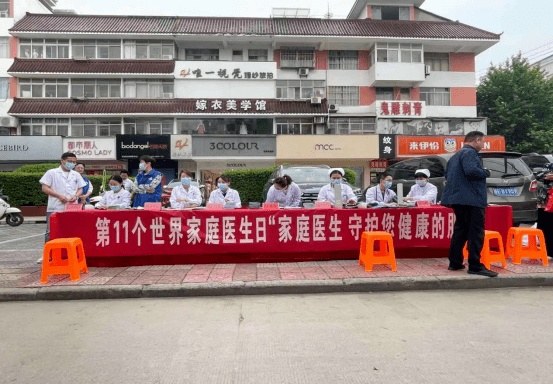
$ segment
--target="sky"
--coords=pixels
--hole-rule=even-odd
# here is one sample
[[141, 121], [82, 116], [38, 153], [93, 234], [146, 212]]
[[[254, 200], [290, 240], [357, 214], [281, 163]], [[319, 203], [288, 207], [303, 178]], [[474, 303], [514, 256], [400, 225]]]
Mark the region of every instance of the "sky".
[[[426, 0], [421, 8], [447, 18], [495, 33], [503, 33], [500, 42], [477, 57], [476, 62], [477, 78], [484, 74], [491, 63], [499, 64], [520, 51], [533, 62], [553, 54], [553, 7], [550, 0]], [[305, 0], [287, 0], [271, 1], [249, 0], [228, 1], [218, 0], [203, 0], [195, 2], [187, 0], [59, 0], [57, 9], [73, 9], [80, 14], [195, 16], [262, 17], [270, 17], [272, 7], [309, 8], [313, 17], [324, 17], [329, 8], [334, 18], [345, 18], [356, 0], [329, 0], [325, 1]]]

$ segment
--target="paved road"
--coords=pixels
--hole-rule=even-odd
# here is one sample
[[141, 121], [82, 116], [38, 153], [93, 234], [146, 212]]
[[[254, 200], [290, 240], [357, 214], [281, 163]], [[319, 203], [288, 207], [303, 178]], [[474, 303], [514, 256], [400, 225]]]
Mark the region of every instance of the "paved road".
[[17, 227], [10, 227], [3, 220], [0, 224], [0, 268], [24, 268], [36, 266], [37, 259], [41, 256], [44, 243], [44, 235], [46, 224], [23, 224]]
[[362, 294], [264, 296], [178, 299], [11, 303], [0, 303], [0, 383], [71, 383], [256, 383], [440, 383], [551, 383], [553, 373], [549, 357], [553, 355], [553, 312], [552, 289], [540, 289]]

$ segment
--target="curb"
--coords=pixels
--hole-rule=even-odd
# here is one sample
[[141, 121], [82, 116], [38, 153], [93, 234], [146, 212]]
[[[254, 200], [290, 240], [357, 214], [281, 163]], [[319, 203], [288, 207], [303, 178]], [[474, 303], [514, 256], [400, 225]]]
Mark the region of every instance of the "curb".
[[6, 288], [0, 289], [0, 302], [17, 301], [72, 300], [151, 298], [218, 296], [253, 295], [294, 294], [391, 292], [408, 291], [487, 289], [537, 287], [546, 287], [553, 286], [553, 273], [541, 273], [528, 275], [507, 275], [494, 278], [475, 276], [435, 276], [380, 278], [357, 278], [326, 280], [302, 280], [216, 283], [189, 283], [177, 285], [127, 285], [101, 286], [59, 286], [39, 288]]

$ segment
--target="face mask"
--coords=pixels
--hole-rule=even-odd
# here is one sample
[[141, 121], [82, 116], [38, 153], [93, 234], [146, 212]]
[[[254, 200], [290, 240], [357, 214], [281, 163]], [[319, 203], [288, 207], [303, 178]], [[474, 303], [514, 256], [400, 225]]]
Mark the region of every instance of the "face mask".
[[119, 186], [110, 186], [111, 190], [115, 192], [118, 192], [119, 191], [121, 187]]
[[390, 181], [386, 181], [385, 186], [388, 190], [389, 189], [392, 187], [392, 182]]
[[145, 163], [140, 163], [139, 165], [139, 169], [143, 171], [143, 169], [144, 171], [146, 167]]
[[185, 185], [190, 185], [191, 183], [191, 178], [182, 178], [181, 181], [182, 184]]
[[340, 179], [331, 179], [331, 183], [335, 185], [338, 185], [342, 183], [342, 180]]
[[427, 183], [426, 180], [416, 180], [416, 184], [421, 187], [424, 187], [426, 184]]
[[67, 162], [65, 164], [65, 168], [69, 170], [73, 170], [75, 168], [76, 164], [77, 163]]
[[219, 189], [223, 191], [227, 189], [228, 188], [227, 184], [223, 183], [219, 183], [218, 186]]

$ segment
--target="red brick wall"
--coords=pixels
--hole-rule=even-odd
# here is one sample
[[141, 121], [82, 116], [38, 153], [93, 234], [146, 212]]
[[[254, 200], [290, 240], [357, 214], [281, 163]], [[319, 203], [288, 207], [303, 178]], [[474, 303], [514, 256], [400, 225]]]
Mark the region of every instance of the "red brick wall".
[[9, 79], [10, 93], [9, 97], [13, 99], [13, 98], [17, 97], [17, 91], [18, 87], [17, 78], [13, 77], [10, 77]]
[[368, 87], [362, 86], [359, 91], [360, 99], [360, 105], [370, 105], [376, 102], [376, 89], [373, 87]]
[[394, 87], [393, 90], [394, 100], [400, 100], [401, 98], [401, 88], [399, 87]]
[[328, 51], [315, 51], [315, 69], [318, 70], [327, 70], [328, 68]]
[[450, 53], [450, 71], [455, 72], [475, 72], [475, 53]]
[[372, 18], [372, 9], [370, 5], [367, 5], [367, 17], [365, 18], [370, 19]]
[[411, 100], [414, 101], [420, 101], [420, 88], [411, 88], [410, 97]]
[[10, 17], [14, 17], [14, 1], [16, 0], [10, 0], [9, 9], [9, 15]]
[[416, 7], [412, 6], [410, 8], [410, 20], [413, 21], [415, 20], [415, 8]]
[[456, 87], [451, 89], [451, 106], [476, 106], [476, 87]]
[[277, 65], [277, 68], [280, 69], [280, 50], [274, 50], [273, 53], [273, 61], [275, 61]]
[[10, 56], [11, 58], [15, 58], [18, 57], [18, 38], [16, 37], [11, 36], [9, 39], [10, 49]]
[[358, 69], [361, 70], [366, 70], [370, 69], [370, 51], [358, 51]]

